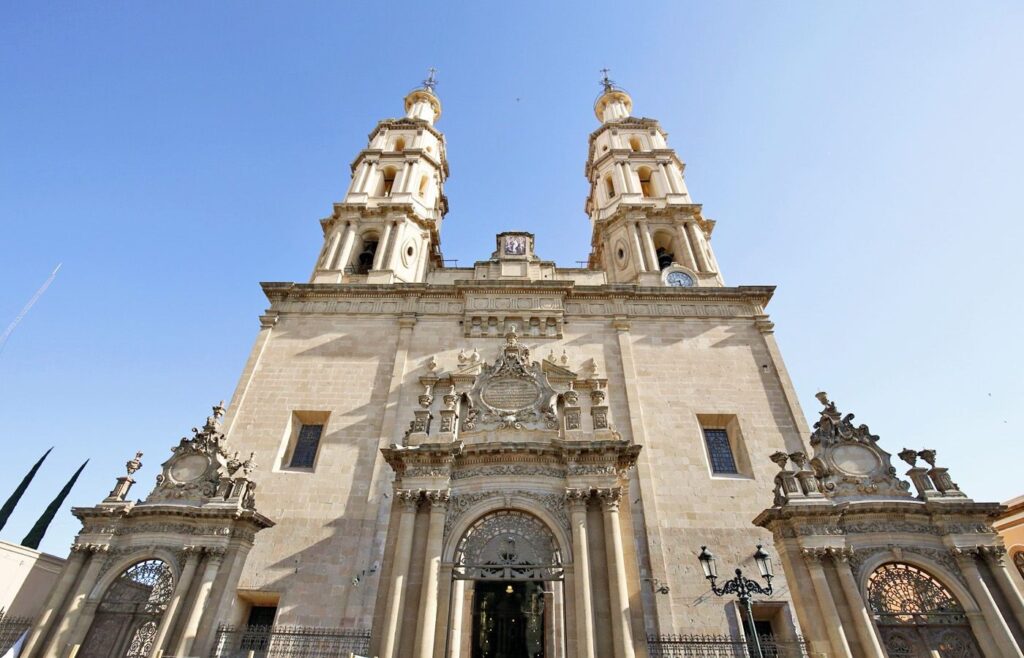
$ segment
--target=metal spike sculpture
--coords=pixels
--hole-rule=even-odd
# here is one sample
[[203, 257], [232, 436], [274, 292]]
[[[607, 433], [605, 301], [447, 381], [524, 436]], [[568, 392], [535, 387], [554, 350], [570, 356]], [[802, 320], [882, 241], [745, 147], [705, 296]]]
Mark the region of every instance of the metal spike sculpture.
[[54, 517], [73, 487], [89, 460], [86, 460], [78, 469], [46, 509], [39, 519], [21, 542], [22, 546], [33, 549], [38, 549], [40, 543]]
[[54, 448], [50, 447], [25, 476], [21, 482], [0, 510], [0, 530], [5, 526], [9, 518], [43, 462]]

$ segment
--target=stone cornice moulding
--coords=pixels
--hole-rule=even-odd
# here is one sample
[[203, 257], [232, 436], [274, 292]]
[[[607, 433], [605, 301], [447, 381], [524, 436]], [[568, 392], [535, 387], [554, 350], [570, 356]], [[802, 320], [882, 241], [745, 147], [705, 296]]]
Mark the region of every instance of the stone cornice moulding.
[[[451, 285], [440, 285], [420, 283], [370, 284], [262, 282], [261, 286], [270, 303], [289, 301], [363, 299], [431, 299], [460, 300], [466, 292], [496, 294], [539, 294], [564, 293], [567, 300], [617, 299], [622, 301], [749, 302], [765, 308], [774, 294], [775, 286], [702, 287], [682, 288], [639, 286], [632, 284], [604, 284], [597, 286], [577, 285], [570, 281], [484, 281], [460, 280]], [[509, 309], [509, 315], [514, 315], [517, 309]]]

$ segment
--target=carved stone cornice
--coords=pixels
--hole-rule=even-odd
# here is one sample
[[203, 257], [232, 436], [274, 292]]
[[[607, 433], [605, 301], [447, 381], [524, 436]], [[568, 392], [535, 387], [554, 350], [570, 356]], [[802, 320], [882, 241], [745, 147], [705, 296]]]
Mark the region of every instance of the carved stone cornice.
[[[774, 293], [772, 286], [704, 287], [681, 288], [627, 284], [577, 285], [570, 281], [513, 281], [505, 282], [461, 280], [452, 285], [412, 283], [378, 284], [352, 283], [318, 283], [314, 284], [265, 282], [261, 285], [272, 307], [267, 315], [308, 314], [346, 314], [399, 316], [406, 312], [421, 316], [462, 316], [465, 330], [472, 331], [474, 317], [480, 319], [481, 334], [495, 338], [503, 336], [506, 320], [527, 329], [534, 318], [546, 328], [549, 318], [558, 325], [566, 319], [582, 317], [605, 318], [619, 316], [626, 318], [747, 318], [763, 324], [769, 321], [763, 311]], [[495, 331], [482, 332], [485, 317], [489, 328], [491, 317], [496, 319]], [[526, 339], [553, 337], [553, 333], [549, 329]]]

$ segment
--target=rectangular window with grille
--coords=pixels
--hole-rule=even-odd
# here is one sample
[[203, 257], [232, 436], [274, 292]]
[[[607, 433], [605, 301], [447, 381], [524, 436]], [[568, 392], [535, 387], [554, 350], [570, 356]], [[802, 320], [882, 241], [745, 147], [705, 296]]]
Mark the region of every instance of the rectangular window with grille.
[[320, 442], [323, 429], [323, 424], [302, 424], [299, 429], [289, 464], [290, 468], [313, 468]]
[[703, 428], [704, 436], [712, 472], [716, 474], [739, 474], [729, 437], [726, 429], [717, 429]]

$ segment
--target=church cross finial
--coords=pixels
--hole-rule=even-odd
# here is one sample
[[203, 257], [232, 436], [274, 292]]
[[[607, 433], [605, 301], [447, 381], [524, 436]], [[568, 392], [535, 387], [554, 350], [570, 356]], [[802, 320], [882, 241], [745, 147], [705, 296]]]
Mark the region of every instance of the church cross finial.
[[433, 92], [437, 84], [436, 75], [437, 69], [434, 67], [430, 67], [428, 70], [428, 77], [423, 82], [423, 87], [429, 91]]
[[611, 91], [615, 88], [615, 83], [609, 77], [610, 70], [607, 68], [602, 68], [600, 71], [603, 76], [601, 83], [606, 93]]

